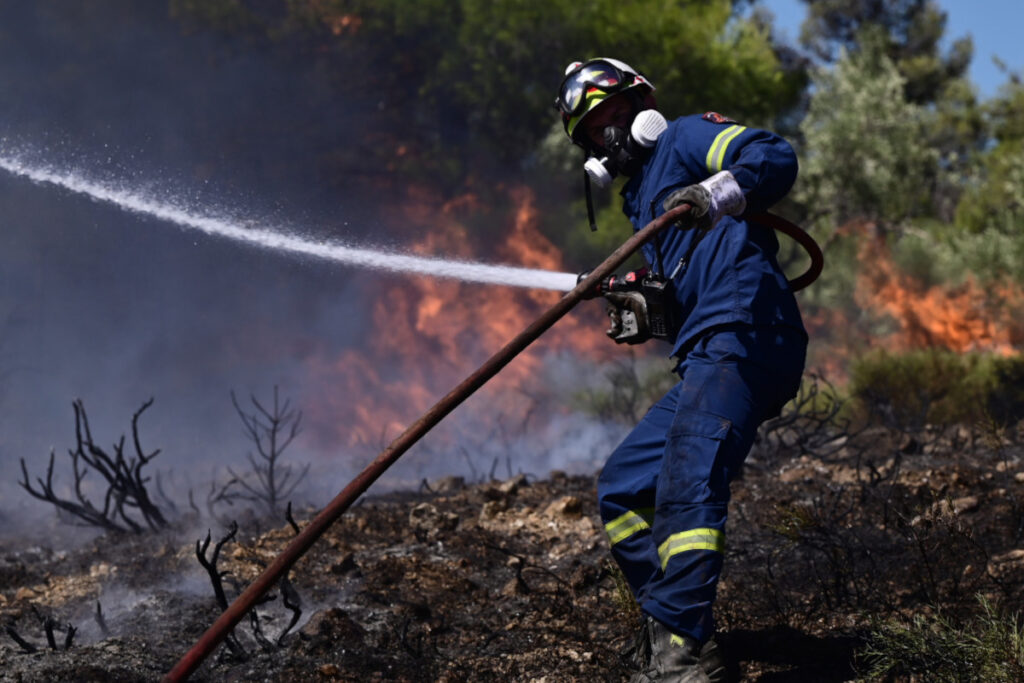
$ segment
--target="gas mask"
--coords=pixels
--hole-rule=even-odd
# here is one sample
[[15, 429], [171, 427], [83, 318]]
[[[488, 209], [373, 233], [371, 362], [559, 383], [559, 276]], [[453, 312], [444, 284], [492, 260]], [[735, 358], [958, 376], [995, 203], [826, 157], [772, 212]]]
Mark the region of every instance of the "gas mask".
[[604, 149], [606, 157], [590, 156], [583, 166], [588, 178], [599, 187], [607, 187], [618, 173], [630, 177], [640, 169], [649, 156], [658, 138], [667, 129], [667, 121], [657, 110], [647, 109], [638, 113], [632, 123], [628, 132], [623, 128], [612, 126], [606, 127], [604, 131]]

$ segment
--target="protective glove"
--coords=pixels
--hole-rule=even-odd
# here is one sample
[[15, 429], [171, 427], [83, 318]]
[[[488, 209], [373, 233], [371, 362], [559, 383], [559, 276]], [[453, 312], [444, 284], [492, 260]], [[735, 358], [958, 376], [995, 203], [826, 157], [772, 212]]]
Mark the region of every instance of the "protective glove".
[[712, 198], [709, 190], [698, 183], [674, 191], [667, 196], [663, 203], [664, 210], [668, 211], [683, 204], [691, 205], [691, 210], [677, 221], [678, 226], [683, 229], [696, 228], [702, 230], [707, 230], [713, 227], [713, 220], [710, 214]]
[[739, 215], [746, 209], [746, 203], [742, 191], [735, 179], [729, 171], [723, 171], [697, 184], [691, 185], [671, 192], [663, 202], [663, 209], [667, 211], [684, 203], [690, 204], [692, 208], [677, 224], [683, 229], [695, 228], [704, 231], [712, 229], [723, 215]]

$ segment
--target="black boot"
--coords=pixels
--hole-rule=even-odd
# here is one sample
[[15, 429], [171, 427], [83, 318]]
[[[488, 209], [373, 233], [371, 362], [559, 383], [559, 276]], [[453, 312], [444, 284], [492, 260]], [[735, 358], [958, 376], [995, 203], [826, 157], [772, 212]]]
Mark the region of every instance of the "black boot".
[[641, 630], [646, 631], [650, 650], [650, 658], [646, 665], [632, 677], [630, 683], [725, 683], [727, 673], [721, 653], [713, 640], [702, 645], [695, 640], [673, 633], [658, 621], [647, 616]]

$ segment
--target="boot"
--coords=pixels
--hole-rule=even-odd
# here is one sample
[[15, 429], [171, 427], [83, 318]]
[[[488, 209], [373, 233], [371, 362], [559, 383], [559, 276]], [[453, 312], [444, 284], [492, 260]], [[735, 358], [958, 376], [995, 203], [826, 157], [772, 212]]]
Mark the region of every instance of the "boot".
[[707, 676], [710, 683], [727, 683], [729, 680], [729, 673], [726, 667], [725, 660], [714, 639], [705, 642], [700, 651], [699, 660], [700, 665]]
[[648, 616], [641, 628], [641, 633], [646, 633], [649, 645], [650, 658], [646, 665], [630, 679], [630, 683], [722, 683], [726, 681], [727, 673], [722, 656], [715, 642], [710, 640], [702, 646], [696, 640], [673, 633], [658, 621]]
[[651, 621], [647, 616], [642, 617], [640, 627], [635, 635], [631, 644], [625, 652], [632, 669], [639, 671], [646, 667], [651, 658], [650, 627]]

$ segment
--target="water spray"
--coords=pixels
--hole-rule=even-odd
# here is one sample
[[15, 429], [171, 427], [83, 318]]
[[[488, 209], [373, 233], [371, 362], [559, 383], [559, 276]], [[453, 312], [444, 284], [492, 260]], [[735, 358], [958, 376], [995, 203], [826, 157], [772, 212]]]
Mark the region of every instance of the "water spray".
[[394, 272], [422, 274], [465, 281], [568, 292], [576, 285], [577, 275], [570, 273], [419, 256], [393, 251], [367, 248], [336, 241], [312, 241], [285, 230], [249, 226], [247, 222], [201, 214], [183, 207], [182, 202], [159, 200], [136, 191], [92, 180], [76, 172], [59, 171], [0, 153], [0, 169], [38, 183], [53, 185], [132, 212], [150, 216], [213, 236], [226, 238], [261, 248], [321, 259], [344, 264]]
[[[187, 679], [274, 584], [278, 582], [344, 512], [395, 462], [434, 427], [579, 303], [587, 298], [637, 250], [692, 209], [685, 203], [661, 215], [635, 234], [581, 280], [574, 274], [412, 256], [393, 252], [371, 250], [336, 242], [313, 242], [282, 231], [251, 228], [229, 220], [193, 213], [176, 205], [89, 180], [74, 173], [63, 173], [37, 166], [0, 154], [0, 169], [36, 182], [55, 185], [128, 210], [176, 223], [181, 226], [265, 248], [294, 253], [337, 262], [399, 272], [412, 272], [472, 281], [567, 291], [565, 295], [406, 429], [330, 502], [329, 502], [208, 629], [162, 680], [173, 683]], [[812, 268], [794, 282], [804, 287], [820, 273], [820, 251], [812, 255]], [[788, 233], [809, 250], [808, 244], [800, 238], [801, 230], [774, 216], [776, 223], [767, 226]]]
[[163, 679], [163, 683], [174, 683], [185, 680], [205, 660], [263, 595], [273, 587], [347, 509], [402, 455], [458, 406], [499, 372], [514, 358], [564, 316], [627, 260], [633, 253], [657, 234], [683, 217], [692, 208], [687, 204], [683, 204], [658, 217], [624, 243], [556, 303], [415, 421], [385, 449], [322, 510], [316, 515], [275, 559], [218, 618]]

